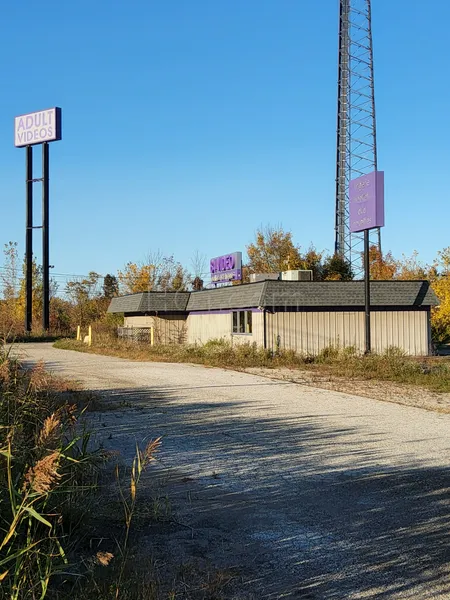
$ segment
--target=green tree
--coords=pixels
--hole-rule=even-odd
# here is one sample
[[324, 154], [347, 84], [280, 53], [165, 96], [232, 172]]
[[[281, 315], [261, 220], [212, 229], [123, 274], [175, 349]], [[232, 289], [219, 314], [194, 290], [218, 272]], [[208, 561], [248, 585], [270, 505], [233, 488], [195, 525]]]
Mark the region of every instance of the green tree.
[[2, 290], [3, 298], [6, 302], [10, 302], [13, 306], [17, 298], [19, 285], [19, 279], [18, 275], [19, 271], [19, 262], [18, 257], [17, 242], [11, 241], [4, 245], [4, 265], [0, 273], [0, 278], [2, 285]]
[[119, 292], [119, 285], [118, 280], [116, 276], [110, 274], [106, 274], [104, 278], [103, 285], [103, 296], [108, 299], [118, 296]]
[[76, 325], [72, 323], [72, 305], [66, 300], [56, 297], [50, 298], [50, 328], [53, 333], [60, 335], [68, 336], [72, 332]]
[[104, 309], [101, 300], [104, 300], [99, 292], [99, 281], [102, 276], [92, 270], [88, 276], [80, 281], [68, 281], [66, 288], [66, 292], [71, 301], [74, 325], [86, 326], [100, 319], [104, 313]]
[[316, 250], [316, 249], [312, 244], [302, 257], [303, 263], [301, 267], [302, 269], [311, 270], [313, 273], [313, 281], [322, 281], [324, 277], [323, 253]]
[[0, 270], [0, 277], [1, 289], [3, 298], [0, 302], [0, 336], [7, 337], [11, 334], [16, 334], [23, 330], [23, 321], [19, 317], [18, 301], [19, 285], [19, 264], [17, 246], [17, 242], [10, 242], [4, 245], [4, 262], [3, 266]]
[[353, 279], [354, 275], [352, 271], [350, 263], [343, 257], [336, 253], [326, 258], [323, 265], [323, 279], [326, 280], [345, 281], [349, 281]]
[[198, 276], [197, 276], [193, 279], [192, 283], [192, 287], [194, 291], [200, 291], [204, 289], [204, 282], [202, 278]]

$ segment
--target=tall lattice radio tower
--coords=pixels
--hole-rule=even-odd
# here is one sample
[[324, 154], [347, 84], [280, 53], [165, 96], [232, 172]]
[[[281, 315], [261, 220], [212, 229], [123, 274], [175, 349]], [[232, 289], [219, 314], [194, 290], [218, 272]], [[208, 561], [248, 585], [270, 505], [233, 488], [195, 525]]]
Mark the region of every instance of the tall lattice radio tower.
[[[374, 73], [371, 10], [371, 0], [340, 0], [339, 57], [337, 144], [335, 251], [349, 261], [355, 274], [362, 273], [363, 234], [350, 234], [348, 201], [349, 181], [377, 169], [377, 151]], [[370, 243], [377, 245], [381, 250], [380, 228], [370, 231]]]

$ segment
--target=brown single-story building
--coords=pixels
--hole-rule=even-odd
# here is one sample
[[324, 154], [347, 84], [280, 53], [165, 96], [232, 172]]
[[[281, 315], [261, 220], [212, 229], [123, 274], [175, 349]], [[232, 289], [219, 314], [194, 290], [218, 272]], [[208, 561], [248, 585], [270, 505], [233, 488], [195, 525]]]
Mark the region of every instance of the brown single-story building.
[[[249, 342], [268, 349], [289, 349], [299, 353], [316, 354], [328, 346], [353, 347], [363, 353], [365, 340], [364, 299], [364, 281], [341, 282], [337, 281], [321, 282], [303, 281], [266, 280], [259, 282], [191, 292], [145, 292], [113, 298], [107, 312], [124, 314], [124, 327], [119, 329], [119, 335], [136, 339], [150, 330], [155, 343], [178, 343], [201, 344], [213, 339], [223, 339], [234, 343]], [[428, 355], [431, 351], [430, 310], [439, 303], [428, 281], [372, 281], [371, 286], [371, 343], [374, 351], [381, 352], [391, 347], [397, 347], [410, 355]]]

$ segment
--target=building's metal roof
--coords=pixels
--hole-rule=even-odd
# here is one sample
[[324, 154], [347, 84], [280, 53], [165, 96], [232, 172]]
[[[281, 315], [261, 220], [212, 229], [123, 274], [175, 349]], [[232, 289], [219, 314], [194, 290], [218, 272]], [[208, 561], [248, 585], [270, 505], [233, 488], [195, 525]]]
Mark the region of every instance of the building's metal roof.
[[[317, 282], [266, 281], [262, 305], [266, 307], [342, 307], [364, 306], [364, 281], [341, 282], [337, 281]], [[440, 304], [428, 281], [372, 281], [370, 285], [371, 306], [390, 306], [434, 306]]]
[[[120, 313], [176, 312], [192, 312], [265, 307], [270, 308], [347, 308], [364, 306], [364, 281], [339, 282], [337, 281], [323, 282], [268, 281], [232, 286], [195, 292], [146, 292], [113, 298], [107, 312]], [[439, 302], [428, 281], [371, 281], [371, 304], [375, 307], [418, 307], [437, 306]]]
[[261, 305], [261, 299], [265, 289], [266, 282], [257, 282], [257, 283], [219, 287], [220, 288], [194, 292], [192, 292], [187, 306], [188, 312], [197, 311], [203, 311], [227, 309], [234, 308], [238, 309], [243, 308], [256, 308]]
[[189, 292], [144, 292], [118, 297], [112, 299], [107, 312], [114, 313], [136, 313], [159, 312], [186, 312], [186, 309], [190, 294]]

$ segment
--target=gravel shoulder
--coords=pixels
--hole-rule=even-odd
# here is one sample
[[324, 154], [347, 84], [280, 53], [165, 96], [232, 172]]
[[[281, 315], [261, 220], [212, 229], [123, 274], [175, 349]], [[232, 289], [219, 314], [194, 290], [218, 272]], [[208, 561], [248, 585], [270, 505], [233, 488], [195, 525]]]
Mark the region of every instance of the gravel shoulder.
[[450, 414], [450, 393], [437, 393], [411, 385], [403, 385], [392, 382], [386, 382], [374, 380], [360, 380], [356, 379], [350, 380], [330, 375], [325, 375], [318, 372], [297, 369], [279, 368], [272, 369], [262, 368], [245, 369], [245, 372], [275, 380], [289, 382], [356, 395], [362, 397], [414, 407], [446, 414]]
[[168, 495], [175, 518], [163, 532], [143, 520], [140, 533], [141, 548], [159, 560], [170, 574], [181, 568], [186, 572], [222, 574], [224, 584], [216, 596], [202, 589], [180, 588], [180, 598], [273, 599], [277, 598], [328, 599], [413, 599], [450, 598], [450, 415], [327, 389], [311, 387], [311, 381], [295, 383], [285, 374], [252, 374], [181, 364], [132, 362], [124, 359], [53, 349], [50, 344], [26, 344], [16, 349], [30, 365], [43, 358], [50, 370], [75, 379], [102, 396], [98, 411], [90, 414], [91, 423], [104, 447], [121, 453], [124, 461], [131, 461], [136, 444], [163, 435], [159, 465], [146, 480], [144, 492], [149, 505], [154, 501], [156, 479]]

